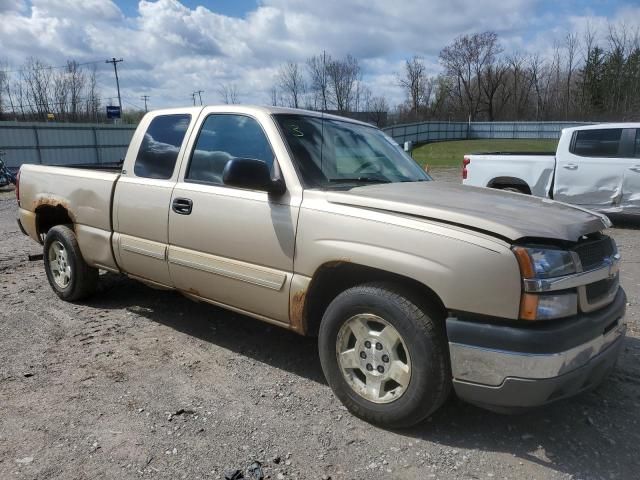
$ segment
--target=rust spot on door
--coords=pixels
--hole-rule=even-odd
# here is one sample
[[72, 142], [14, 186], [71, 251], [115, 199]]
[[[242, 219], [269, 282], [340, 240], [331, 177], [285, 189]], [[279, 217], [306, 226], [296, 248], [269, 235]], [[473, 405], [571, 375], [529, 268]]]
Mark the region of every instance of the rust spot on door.
[[306, 319], [304, 314], [304, 310], [306, 298], [306, 290], [295, 292], [291, 297], [289, 310], [290, 324], [290, 329], [302, 335], [305, 335], [307, 330]]

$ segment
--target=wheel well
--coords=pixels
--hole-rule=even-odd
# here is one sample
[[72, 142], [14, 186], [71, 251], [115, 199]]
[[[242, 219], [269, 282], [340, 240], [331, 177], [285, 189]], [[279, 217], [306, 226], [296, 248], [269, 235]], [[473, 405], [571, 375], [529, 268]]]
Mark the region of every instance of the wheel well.
[[375, 268], [348, 262], [330, 262], [321, 266], [314, 275], [306, 294], [306, 300], [303, 311], [304, 322], [306, 326], [305, 331], [307, 335], [316, 336], [324, 313], [329, 304], [342, 292], [357, 285], [373, 282], [388, 282], [401, 287], [409, 297], [418, 303], [428, 302], [431, 307], [437, 309], [441, 315], [441, 319], [446, 317], [446, 308], [436, 293], [425, 285], [411, 278]]
[[531, 189], [529, 185], [524, 181], [518, 178], [512, 177], [496, 177], [489, 182], [487, 186], [490, 188], [502, 189], [505, 188], [514, 188], [520, 190], [524, 193], [531, 194]]
[[45, 235], [53, 226], [64, 224], [72, 224], [73, 222], [66, 208], [60, 205], [44, 205], [37, 208], [35, 212], [36, 214], [36, 228], [39, 235]]

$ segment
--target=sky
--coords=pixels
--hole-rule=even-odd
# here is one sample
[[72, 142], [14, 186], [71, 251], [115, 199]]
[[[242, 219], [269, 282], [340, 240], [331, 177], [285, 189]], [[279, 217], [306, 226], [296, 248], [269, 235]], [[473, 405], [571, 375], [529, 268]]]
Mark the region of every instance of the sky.
[[0, 0], [0, 69], [17, 70], [30, 55], [53, 65], [63, 65], [69, 58], [81, 62], [95, 62], [104, 103], [117, 102], [113, 67], [103, 61], [112, 57], [125, 59], [118, 65], [124, 108], [137, 108], [143, 105], [142, 96], [148, 94], [150, 109], [192, 104], [192, 92], [202, 89], [202, 100], [209, 104], [220, 103], [220, 84], [236, 84], [242, 103], [269, 104], [271, 87], [275, 84], [279, 66], [288, 61], [302, 62], [310, 56], [324, 51], [336, 57], [352, 54], [360, 60], [365, 81], [376, 95], [385, 95], [392, 105], [403, 101], [403, 94], [397, 80], [405, 59], [415, 55], [423, 56], [431, 74], [439, 73], [438, 52], [457, 36], [490, 30], [496, 31], [506, 52], [518, 51], [547, 53], [571, 31], [580, 34], [588, 25], [604, 38], [607, 22], [623, 23], [632, 30], [640, 28], [640, 0], [243, 0], [168, 0], [146, 1], [124, 0]]

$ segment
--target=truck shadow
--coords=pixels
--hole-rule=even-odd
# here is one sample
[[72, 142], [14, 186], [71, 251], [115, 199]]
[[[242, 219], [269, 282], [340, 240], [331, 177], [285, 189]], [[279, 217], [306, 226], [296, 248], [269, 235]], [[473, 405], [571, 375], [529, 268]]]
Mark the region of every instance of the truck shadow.
[[[628, 337], [618, 366], [612, 375], [596, 390], [565, 401], [520, 415], [506, 416], [486, 411], [452, 397], [444, 406], [424, 423], [407, 430], [388, 432], [390, 442], [397, 442], [396, 435], [428, 441], [450, 449], [461, 449], [455, 458], [462, 463], [465, 449], [502, 454], [501, 463], [513, 466], [514, 473], [523, 469], [520, 465], [529, 462], [556, 472], [582, 478], [637, 478], [640, 465], [637, 449], [640, 442], [640, 370], [637, 363], [640, 356], [640, 340]], [[207, 304], [193, 302], [174, 292], [156, 291], [129, 279], [108, 274], [100, 281], [103, 294], [87, 304], [101, 309], [125, 309], [175, 330], [326, 386], [318, 358], [316, 339], [301, 337], [289, 331]], [[483, 471], [491, 471], [491, 464], [476, 466]]]
[[619, 215], [613, 214], [608, 215], [614, 226], [616, 228], [631, 230], [640, 230], [640, 216]]

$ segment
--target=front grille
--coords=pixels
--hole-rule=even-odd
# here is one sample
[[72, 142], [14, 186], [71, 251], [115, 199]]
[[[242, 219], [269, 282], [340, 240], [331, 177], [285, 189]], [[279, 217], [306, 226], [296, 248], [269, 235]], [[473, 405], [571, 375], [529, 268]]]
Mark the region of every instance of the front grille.
[[594, 240], [589, 240], [579, 244], [573, 249], [578, 255], [582, 264], [583, 272], [599, 266], [603, 263], [605, 259], [611, 257], [614, 253], [614, 246], [610, 237], [604, 236], [604, 235]]
[[586, 286], [586, 292], [587, 300], [589, 304], [594, 304], [601, 300], [609, 294], [615, 287], [616, 289], [619, 282], [619, 278], [617, 274], [614, 278], [609, 278], [598, 281], [593, 283]]

